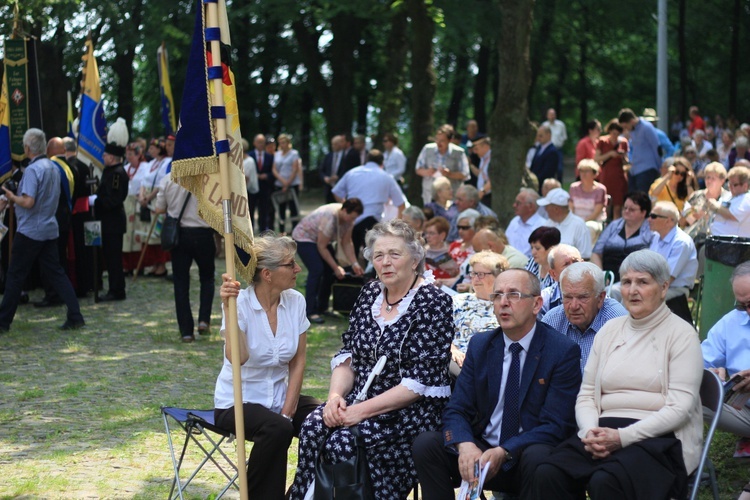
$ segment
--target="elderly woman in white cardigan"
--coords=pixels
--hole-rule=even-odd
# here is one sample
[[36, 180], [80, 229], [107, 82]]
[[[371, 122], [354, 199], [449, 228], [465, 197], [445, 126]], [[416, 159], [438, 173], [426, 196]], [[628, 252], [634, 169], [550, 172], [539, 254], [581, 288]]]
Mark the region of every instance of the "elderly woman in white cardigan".
[[[669, 283], [669, 268], [663, 256], [649, 250], [642, 250], [630, 254], [622, 263], [620, 271], [623, 288], [623, 303], [630, 315], [610, 320], [597, 333], [585, 370], [576, 405], [576, 416], [579, 432], [556, 448], [547, 460], [536, 469], [535, 498], [582, 499], [587, 491], [591, 500], [685, 498], [687, 489], [687, 477], [697, 467], [702, 444], [702, 420], [699, 393], [702, 375], [702, 360], [698, 337], [692, 326], [673, 314], [664, 303]], [[586, 300], [582, 295], [572, 300]]]

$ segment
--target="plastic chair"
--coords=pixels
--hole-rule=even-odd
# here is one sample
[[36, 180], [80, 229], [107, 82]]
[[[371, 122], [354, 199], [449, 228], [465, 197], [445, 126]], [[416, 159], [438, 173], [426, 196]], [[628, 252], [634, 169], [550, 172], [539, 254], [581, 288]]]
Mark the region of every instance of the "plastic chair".
[[[714, 414], [705, 437], [702, 451], [698, 467], [691, 477], [693, 482], [690, 500], [695, 500], [698, 496], [698, 492], [702, 483], [708, 481], [711, 486], [714, 500], [719, 500], [719, 495], [715, 469], [712, 462], [708, 457], [711, 442], [717, 426], [723, 407], [723, 394], [724, 396], [723, 384], [717, 375], [708, 369], [704, 369], [700, 392], [702, 406], [712, 410]], [[704, 474], [704, 468], [708, 470]]]
[[[221, 446], [232, 442], [235, 437], [232, 433], [216, 426], [214, 422], [214, 410], [198, 410], [162, 406], [161, 411], [167, 435], [170, 453], [172, 459], [174, 474], [169, 496], [170, 500], [178, 498], [184, 500], [184, 491], [209, 460], [224, 475], [228, 482], [215, 499], [219, 499], [232, 487], [239, 490], [237, 482], [238, 475], [236, 463], [222, 450]], [[204, 453], [204, 457], [186, 480], [182, 481], [180, 477], [186, 453], [191, 442]], [[178, 458], [176, 455], [172, 435], [173, 431], [181, 435], [184, 431], [184, 442]], [[174, 422], [170, 428], [170, 421]]]

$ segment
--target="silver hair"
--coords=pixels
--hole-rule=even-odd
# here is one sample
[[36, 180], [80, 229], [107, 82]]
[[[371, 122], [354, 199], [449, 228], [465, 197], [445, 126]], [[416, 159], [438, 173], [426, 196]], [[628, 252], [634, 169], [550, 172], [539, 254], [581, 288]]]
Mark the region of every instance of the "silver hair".
[[448, 187], [452, 187], [450, 180], [445, 177], [438, 177], [433, 181], [432, 186], [432, 193], [434, 197], [437, 192], [443, 187], [447, 186]]
[[256, 283], [260, 281], [260, 272], [262, 269], [275, 270], [282, 266], [290, 257], [294, 258], [297, 248], [297, 243], [290, 237], [277, 235], [271, 231], [267, 231], [254, 239], [253, 245], [253, 249], [258, 259], [256, 271], [253, 277], [253, 282]]
[[627, 256], [620, 266], [619, 273], [621, 277], [626, 273], [631, 271], [649, 273], [658, 284], [668, 283], [670, 279], [670, 271], [669, 266], [665, 258], [660, 254], [651, 250], [643, 249], [632, 253]]
[[46, 150], [46, 137], [43, 131], [37, 128], [30, 128], [24, 133], [23, 140], [23, 145], [29, 148], [31, 155], [36, 156], [45, 154]]
[[463, 219], [468, 219], [471, 226], [473, 226], [476, 219], [480, 217], [481, 215], [477, 210], [469, 208], [459, 213], [456, 219], [457, 222]]
[[419, 275], [423, 274], [425, 267], [425, 251], [423, 243], [414, 230], [405, 221], [398, 219], [394, 219], [389, 221], [376, 224], [373, 228], [366, 233], [365, 240], [365, 247], [363, 254], [368, 261], [372, 262], [373, 248], [375, 243], [380, 237], [390, 236], [400, 238], [403, 240], [409, 252], [417, 263], [416, 271]]
[[735, 279], [746, 276], [750, 275], [750, 261], [746, 261], [737, 266], [734, 270], [731, 276], [730, 280], [733, 285]]
[[740, 136], [736, 138], [735, 142], [735, 146], [746, 148], [747, 148], [750, 143], [750, 141], [747, 137], [743, 136]]
[[62, 139], [64, 144], [65, 150], [67, 152], [75, 152], [77, 149], [76, 143], [74, 139], [70, 137], [65, 137]]
[[537, 191], [531, 188], [522, 188], [519, 190], [519, 194], [524, 194], [525, 200], [532, 203], [536, 204], [536, 202], [541, 196]]
[[558, 252], [562, 252], [561, 255], [565, 255], [574, 257], [581, 258], [580, 252], [577, 248], [570, 245], [562, 243], [550, 248], [547, 256], [549, 268], [554, 268], [555, 257]]
[[598, 295], [605, 289], [605, 278], [603, 270], [596, 265], [590, 262], [577, 262], [579, 263], [574, 263], [563, 270], [560, 276], [560, 284], [564, 278], [565, 279], [572, 283], [581, 283], [587, 275], [592, 278], [594, 286], [594, 294]]
[[660, 215], [668, 215], [673, 222], [677, 223], [680, 219], [680, 213], [678, 209], [675, 204], [670, 201], [659, 201], [652, 207], [652, 212], [657, 209], [664, 213]]
[[459, 191], [465, 195], [470, 201], [474, 202], [474, 206], [478, 205], [480, 201], [479, 192], [474, 186], [468, 184], [464, 184], [457, 189], [457, 193]]
[[408, 216], [415, 220], [425, 221], [426, 219], [425, 215], [422, 209], [416, 206], [412, 205], [402, 211], [402, 215]]

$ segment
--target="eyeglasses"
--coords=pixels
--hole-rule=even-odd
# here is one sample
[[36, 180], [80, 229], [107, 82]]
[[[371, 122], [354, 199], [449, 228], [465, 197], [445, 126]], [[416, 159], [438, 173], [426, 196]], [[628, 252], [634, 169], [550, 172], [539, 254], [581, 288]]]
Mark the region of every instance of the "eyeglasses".
[[655, 219], [660, 218], [669, 219], [669, 217], [664, 215], [657, 214], [652, 212], [649, 216], [651, 219]]
[[474, 278], [484, 279], [487, 276], [494, 276], [493, 273], [487, 272], [473, 272], [473, 271], [468, 273], [469, 277], [473, 279]]
[[677, 175], [679, 175], [683, 177], [687, 175], [687, 173], [686, 171], [682, 171], [676, 170], [675, 173]]
[[473, 227], [469, 225], [458, 225], [456, 226], [459, 231], [462, 230], [469, 230]]
[[750, 307], [750, 302], [743, 302], [735, 301], [735, 302], [734, 306], [736, 310], [741, 311], [747, 311]]
[[504, 293], [500, 292], [495, 292], [490, 295], [490, 300], [499, 302], [504, 298], [506, 298], [510, 304], [518, 303], [522, 299], [529, 298], [533, 298], [537, 296], [530, 294], [525, 294], [517, 291], [515, 292], [508, 292]]
[[291, 263], [279, 264], [279, 267], [289, 267], [293, 269], [299, 266], [295, 259], [290, 262]]

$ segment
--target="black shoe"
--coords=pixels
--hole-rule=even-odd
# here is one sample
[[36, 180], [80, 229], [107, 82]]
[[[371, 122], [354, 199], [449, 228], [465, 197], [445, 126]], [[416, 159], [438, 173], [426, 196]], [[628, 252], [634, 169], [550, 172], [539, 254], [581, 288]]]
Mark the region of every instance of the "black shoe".
[[124, 292], [122, 293], [115, 293], [109, 292], [103, 296], [100, 297], [99, 300], [101, 302], [122, 301], [126, 299], [126, 296]]
[[184, 335], [183, 337], [182, 335], [181, 341], [184, 343], [191, 343], [195, 341], [195, 339], [194, 335]]
[[321, 314], [324, 316], [334, 318], [339, 318], [340, 316], [340, 315], [333, 311], [326, 311]]
[[63, 305], [65, 303], [61, 300], [56, 298], [55, 299], [51, 299], [45, 296], [41, 301], [37, 301], [33, 303], [34, 307], [41, 308], [51, 307]]
[[317, 324], [321, 324], [325, 323], [325, 319], [318, 315], [312, 315], [307, 317], [311, 323]]
[[59, 328], [62, 330], [74, 330], [79, 329], [85, 326], [85, 321], [81, 320], [82, 321], [78, 321], [66, 320], [66, 322]]

